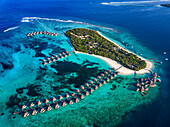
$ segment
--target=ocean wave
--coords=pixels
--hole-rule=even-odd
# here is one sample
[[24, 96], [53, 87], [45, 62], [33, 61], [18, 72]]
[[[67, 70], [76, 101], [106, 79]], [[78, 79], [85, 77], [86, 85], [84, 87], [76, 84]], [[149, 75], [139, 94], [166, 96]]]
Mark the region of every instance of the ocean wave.
[[170, 0], [152, 0], [150, 1], [133, 1], [119, 2], [103, 2], [100, 4], [104, 5], [117, 6], [125, 6], [132, 5], [141, 6], [147, 4], [161, 2], [165, 2], [170, 1]]
[[67, 20], [58, 19], [48, 18], [34, 17], [23, 17], [21, 21], [22, 22], [31, 22], [35, 20], [45, 20], [52, 21], [63, 22], [72, 23], [79, 24], [92, 25], [92, 26], [104, 28], [118, 33], [119, 31], [116, 29], [111, 28], [97, 25], [92, 24], [84, 22], [79, 21]]
[[5, 32], [19, 28], [19, 26], [14, 26], [16, 27], [12, 27], [5, 30], [3, 31]]

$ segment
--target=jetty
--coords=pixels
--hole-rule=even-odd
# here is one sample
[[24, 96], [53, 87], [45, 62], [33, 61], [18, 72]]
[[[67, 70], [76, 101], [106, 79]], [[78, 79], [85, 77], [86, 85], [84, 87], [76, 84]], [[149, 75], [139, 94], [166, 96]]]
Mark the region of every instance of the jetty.
[[40, 100], [32, 102], [28, 102], [20, 106], [20, 110], [13, 113], [13, 115], [20, 114], [25, 118], [29, 116], [29, 114], [34, 115], [36, 115], [38, 112], [43, 113], [43, 112], [52, 110], [52, 108], [57, 109], [61, 106], [61, 107], [65, 107], [67, 104], [72, 105], [73, 103], [77, 103], [80, 101], [78, 100], [83, 100], [85, 96], [87, 96], [92, 93], [104, 84], [105, 84], [111, 80], [119, 74], [119, 72], [114, 70], [115, 69], [108, 69], [110, 70], [106, 70], [103, 72], [99, 73], [96, 77], [92, 77], [88, 82], [83, 85], [82, 84], [79, 88], [73, 89], [73, 92], [61, 94], [56, 96], [50, 97]]

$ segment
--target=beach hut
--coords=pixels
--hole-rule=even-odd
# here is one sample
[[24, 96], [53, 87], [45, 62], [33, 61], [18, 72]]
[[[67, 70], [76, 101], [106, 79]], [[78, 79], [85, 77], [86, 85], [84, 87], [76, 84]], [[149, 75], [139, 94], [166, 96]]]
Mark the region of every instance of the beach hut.
[[98, 86], [101, 87], [102, 85], [102, 83], [99, 83]]
[[72, 100], [68, 100], [68, 104], [70, 105], [74, 103], [73, 102]]
[[70, 97], [69, 96], [69, 94], [66, 94], [66, 98]]
[[29, 113], [27, 112], [25, 112], [23, 116], [25, 118], [29, 116]]
[[55, 96], [54, 98], [53, 96], [52, 101], [55, 102], [56, 100]]
[[79, 93], [81, 91], [78, 89], [76, 89], [75, 92]]
[[91, 88], [89, 91], [92, 93], [94, 90]]
[[79, 99], [77, 98], [75, 98], [75, 103], [78, 103], [79, 101]]
[[84, 86], [89, 87], [89, 84], [87, 83], [84, 84], [86, 85]]
[[63, 98], [60, 94], [59, 99], [59, 100], [63, 99]]
[[84, 99], [84, 95], [81, 94], [80, 97], [80, 99]]
[[66, 101], [62, 102], [62, 107], [65, 107], [66, 106], [66, 102], [64, 102]]
[[71, 93], [71, 96], [75, 96], [75, 93]]
[[39, 107], [41, 105], [41, 101], [38, 101], [37, 104]]
[[47, 107], [47, 111], [53, 110], [52, 109], [52, 107], [50, 105]]
[[36, 115], [37, 113], [37, 111], [36, 110], [32, 110], [32, 115]]
[[96, 82], [98, 80], [95, 78], [92, 80]]
[[89, 94], [89, 92], [86, 91], [85, 94], [87, 97]]
[[44, 113], [45, 111], [44, 107], [43, 109], [42, 107], [40, 110], [40, 113]]
[[84, 86], [81, 86], [80, 89], [84, 90]]
[[104, 74], [102, 72], [101, 76], [104, 77]]
[[49, 101], [48, 99], [45, 99], [45, 100], [46, 105]]
[[34, 103], [31, 103], [30, 106], [31, 109], [34, 105]]
[[96, 86], [95, 84], [94, 89], [97, 90], [98, 88], [97, 84]]
[[59, 108], [59, 105], [57, 104], [56, 103], [54, 108], [57, 109]]
[[22, 105], [22, 110], [26, 108], [26, 105]]
[[101, 79], [101, 77], [99, 76], [96, 78]]

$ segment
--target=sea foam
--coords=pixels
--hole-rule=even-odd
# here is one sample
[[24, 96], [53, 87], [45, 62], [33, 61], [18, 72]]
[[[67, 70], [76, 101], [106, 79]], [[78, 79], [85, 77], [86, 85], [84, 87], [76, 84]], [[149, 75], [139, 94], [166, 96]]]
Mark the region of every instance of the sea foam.
[[31, 22], [35, 20], [46, 20], [50, 21], [65, 22], [79, 24], [92, 25], [92, 26], [104, 28], [115, 32], [117, 33], [120, 32], [116, 29], [111, 28], [97, 25], [92, 24], [84, 22], [79, 21], [67, 20], [58, 19], [48, 18], [34, 17], [23, 17], [21, 21], [22, 22]]
[[151, 1], [133, 1], [119, 2], [103, 2], [100, 4], [104, 5], [117, 6], [122, 6], [133, 5], [136, 6], [134, 5], [138, 6], [141, 6], [147, 4], [155, 3], [160, 2], [165, 2], [170, 1], [170, 0], [153, 0]]
[[5, 30], [3, 31], [5, 32], [19, 28], [19, 26], [14, 26], [16, 27], [12, 27]]

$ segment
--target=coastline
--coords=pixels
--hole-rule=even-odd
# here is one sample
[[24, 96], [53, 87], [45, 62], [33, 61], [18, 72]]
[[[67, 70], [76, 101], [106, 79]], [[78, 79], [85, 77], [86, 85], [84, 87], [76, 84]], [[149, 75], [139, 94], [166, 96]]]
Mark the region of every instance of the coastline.
[[[138, 74], [142, 74], [149, 73], [153, 66], [153, 63], [150, 61], [145, 59], [140, 56], [136, 55], [143, 60], [145, 60], [146, 64], [147, 64], [146, 68], [142, 69], [138, 71], [135, 71], [130, 69], [123, 66], [118, 62], [109, 58], [104, 57], [102, 56], [91, 54], [86, 53], [77, 51], [74, 52], [77, 53], [81, 53], [89, 55], [91, 55], [100, 59], [104, 61], [112, 67], [119, 71], [122, 75], [127, 75], [134, 74], [136, 72]], [[99, 32], [97, 30], [98, 34], [99, 34], [103, 37], [116, 45], [121, 49], [125, 49], [124, 50], [130, 53], [131, 53], [135, 54], [134, 53], [122, 47], [108, 38], [104, 36]]]

